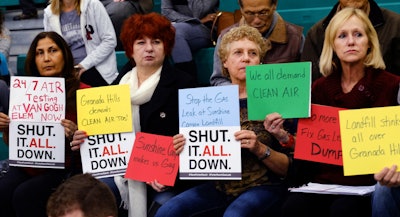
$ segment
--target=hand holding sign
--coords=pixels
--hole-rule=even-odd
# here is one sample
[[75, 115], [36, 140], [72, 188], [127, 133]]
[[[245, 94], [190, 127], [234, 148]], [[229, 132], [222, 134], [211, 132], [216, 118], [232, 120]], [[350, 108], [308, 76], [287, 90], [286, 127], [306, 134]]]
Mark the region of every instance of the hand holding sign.
[[126, 132], [132, 132], [132, 119], [130, 97], [129, 85], [114, 85], [110, 86], [82, 89], [77, 91], [78, 128], [85, 131], [89, 135], [104, 134]]
[[127, 133], [104, 134], [100, 135], [92, 135], [87, 137], [82, 145], [80, 145], [80, 150], [82, 161], [82, 166], [83, 172], [91, 173], [94, 176], [100, 178], [107, 177], [111, 177], [119, 175], [124, 175], [126, 171], [128, 165], [129, 159], [135, 138], [135, 135], [132, 131]]
[[299, 119], [298, 124], [297, 131], [296, 144], [294, 158], [312, 161], [337, 165], [343, 165], [342, 156], [342, 152], [339, 119], [339, 111], [344, 109], [334, 107], [312, 104], [311, 107], [311, 117]]
[[134, 145], [125, 177], [136, 180], [146, 182], [152, 182], [155, 180], [164, 185], [173, 186], [175, 182], [176, 176], [178, 171], [179, 159], [175, 152], [172, 142], [172, 137], [143, 133], [137, 133]]
[[25, 77], [13, 76], [11, 80], [10, 95], [14, 96], [10, 100], [10, 126], [9, 140], [10, 146], [9, 153], [10, 165], [17, 166], [52, 168], [64, 168], [65, 155], [64, 142], [65, 135], [64, 128], [61, 124], [61, 120], [65, 119], [65, 83], [64, 78], [46, 77]]
[[240, 142], [235, 140], [234, 133], [240, 130], [238, 85], [225, 86], [185, 89], [179, 90], [180, 129], [180, 133], [187, 138], [185, 147], [180, 155], [180, 179], [222, 179], [241, 180], [241, 154]]
[[339, 112], [340, 122], [340, 130], [342, 138], [344, 175], [352, 175], [371, 174], [379, 172], [384, 168], [399, 163], [400, 151], [400, 106], [388, 106], [375, 108], [344, 110]]
[[286, 63], [246, 66], [246, 85], [248, 97], [248, 116], [250, 120], [263, 120], [266, 115], [274, 112], [278, 112], [285, 118], [294, 118], [309, 117], [310, 113], [310, 104], [311, 80], [310, 76], [311, 64], [310, 62], [300, 62], [296, 63]]

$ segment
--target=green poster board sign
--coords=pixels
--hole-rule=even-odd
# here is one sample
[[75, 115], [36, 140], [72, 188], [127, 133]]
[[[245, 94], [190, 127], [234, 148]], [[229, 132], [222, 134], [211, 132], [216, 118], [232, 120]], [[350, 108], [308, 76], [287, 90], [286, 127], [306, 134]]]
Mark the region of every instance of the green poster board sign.
[[248, 99], [248, 116], [249, 120], [263, 120], [268, 113], [278, 112], [285, 118], [304, 118], [310, 116], [311, 94], [311, 62], [295, 62], [293, 63], [289, 63], [269, 64], [249, 66], [246, 67], [246, 83]]

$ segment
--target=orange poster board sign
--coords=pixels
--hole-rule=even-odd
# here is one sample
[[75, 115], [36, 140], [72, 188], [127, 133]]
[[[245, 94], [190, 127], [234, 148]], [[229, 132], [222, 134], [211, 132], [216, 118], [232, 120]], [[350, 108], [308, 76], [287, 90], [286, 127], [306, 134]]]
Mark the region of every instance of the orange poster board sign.
[[299, 159], [317, 162], [338, 165], [343, 165], [340, 131], [339, 110], [344, 110], [341, 108], [312, 104], [311, 107], [311, 117], [299, 119], [298, 123], [294, 158]]
[[175, 182], [179, 165], [179, 156], [175, 152], [172, 141], [172, 137], [150, 134], [140, 132], [136, 134], [134, 145], [125, 176], [127, 178], [139, 181], [148, 182], [156, 180], [160, 183], [167, 186], [173, 186]]

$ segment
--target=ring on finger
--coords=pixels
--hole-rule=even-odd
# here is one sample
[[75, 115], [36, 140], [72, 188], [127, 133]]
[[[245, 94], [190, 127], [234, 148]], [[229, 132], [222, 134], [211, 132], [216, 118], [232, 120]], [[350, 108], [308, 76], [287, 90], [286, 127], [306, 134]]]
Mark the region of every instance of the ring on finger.
[[73, 145], [71, 141], [70, 144], [71, 148]]
[[270, 126], [272, 127], [270, 128], [275, 129], [275, 126], [273, 125]]

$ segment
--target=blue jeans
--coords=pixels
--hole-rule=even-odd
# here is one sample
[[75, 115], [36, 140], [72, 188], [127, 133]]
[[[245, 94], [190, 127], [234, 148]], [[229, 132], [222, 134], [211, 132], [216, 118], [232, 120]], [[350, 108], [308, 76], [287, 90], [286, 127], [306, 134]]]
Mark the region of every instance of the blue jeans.
[[225, 193], [217, 190], [212, 182], [210, 182], [194, 187], [174, 197], [165, 203], [157, 212], [156, 217], [178, 217], [201, 216], [220, 216], [231, 217], [246, 217], [269, 216], [274, 216], [279, 211], [282, 200], [285, 196], [287, 191], [285, 187], [281, 186], [259, 186], [253, 187], [236, 197], [227, 196]]
[[[154, 191], [151, 187], [148, 187], [148, 199], [150, 202], [153, 201], [161, 205], [177, 194], [172, 187], [170, 190], [169, 190], [162, 192], [158, 192]], [[99, 180], [107, 185], [113, 193], [115, 197], [118, 206], [120, 206], [121, 202], [121, 196], [118, 188], [115, 183], [114, 178], [115, 177], [109, 177], [105, 178], [100, 178]]]
[[212, 46], [212, 43], [210, 34], [210, 30], [205, 26], [201, 24], [183, 23], [172, 23], [176, 30], [175, 43], [172, 52], [172, 56], [174, 63], [189, 62], [193, 60], [192, 52], [193, 53], [202, 48], [208, 47]]
[[375, 192], [373, 193], [372, 200], [372, 217], [400, 217], [400, 187], [396, 187], [390, 188], [385, 186], [381, 186], [379, 183], [375, 185]]

